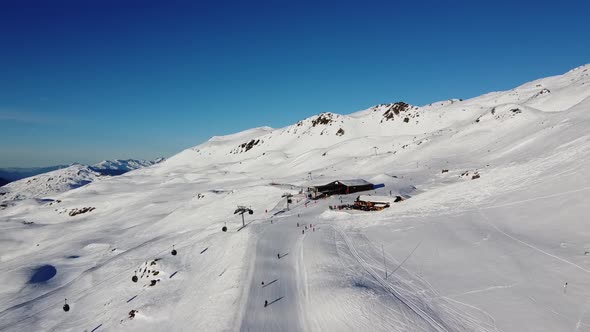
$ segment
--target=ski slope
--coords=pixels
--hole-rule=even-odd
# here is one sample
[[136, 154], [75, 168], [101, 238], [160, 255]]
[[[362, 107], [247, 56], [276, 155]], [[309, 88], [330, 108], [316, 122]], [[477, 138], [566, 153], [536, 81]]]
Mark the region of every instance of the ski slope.
[[[80, 188], [48, 195], [45, 200], [18, 200], [0, 210], [0, 331], [488, 331], [590, 331], [590, 245], [587, 217], [590, 212], [590, 66], [586, 65], [559, 76], [541, 79], [507, 91], [495, 92], [464, 101], [455, 99], [420, 107], [397, 103], [381, 105], [348, 115], [322, 114], [279, 129], [263, 127], [214, 138], [158, 164], [94, 182]], [[410, 197], [380, 212], [330, 210], [328, 206], [354, 202], [358, 193], [309, 202], [301, 191], [309, 186], [358, 177], [385, 187], [362, 194]], [[234, 212], [239, 204], [255, 211], [245, 215], [246, 227]], [[288, 210], [284, 193], [294, 195]], [[61, 310], [66, 298], [71, 310]]]

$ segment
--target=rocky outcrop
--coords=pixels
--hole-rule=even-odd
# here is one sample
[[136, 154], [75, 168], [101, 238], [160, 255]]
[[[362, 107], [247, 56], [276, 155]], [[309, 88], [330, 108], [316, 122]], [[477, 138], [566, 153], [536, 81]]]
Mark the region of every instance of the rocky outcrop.
[[85, 207], [81, 208], [75, 208], [71, 210], [70, 211], [68, 214], [70, 216], [75, 216], [81, 214], [82, 214], [93, 211], [96, 208], [94, 207]]
[[407, 123], [409, 122], [410, 118], [418, 117], [419, 116], [417, 112], [410, 112], [418, 110], [418, 108], [410, 105], [404, 102], [397, 102], [389, 105], [388, 106], [383, 114], [383, 119], [379, 122], [388, 121], [394, 121], [396, 117], [403, 117], [403, 121]]
[[259, 139], [253, 139], [248, 142], [243, 143], [238, 146], [237, 148], [233, 149], [230, 153], [234, 154], [243, 153], [248, 151], [252, 149], [253, 147], [265, 142]]
[[319, 125], [327, 125], [333, 122], [334, 121], [332, 113], [322, 113], [318, 115], [318, 117], [312, 120], [312, 127], [315, 127]]

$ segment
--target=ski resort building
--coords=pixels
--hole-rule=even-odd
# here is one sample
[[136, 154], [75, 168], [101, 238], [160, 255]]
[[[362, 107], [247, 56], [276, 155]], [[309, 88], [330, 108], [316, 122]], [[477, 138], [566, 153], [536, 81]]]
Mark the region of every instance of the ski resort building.
[[396, 198], [385, 196], [377, 196], [363, 195], [359, 195], [355, 201], [353, 207], [356, 209], [368, 211], [379, 211], [384, 209], [390, 207], [390, 202]]
[[341, 195], [364, 191], [372, 190], [374, 187], [374, 185], [362, 179], [354, 179], [350, 180], [338, 180], [324, 185], [309, 187], [308, 190], [310, 192], [311, 198], [315, 199], [327, 196], [336, 195]]

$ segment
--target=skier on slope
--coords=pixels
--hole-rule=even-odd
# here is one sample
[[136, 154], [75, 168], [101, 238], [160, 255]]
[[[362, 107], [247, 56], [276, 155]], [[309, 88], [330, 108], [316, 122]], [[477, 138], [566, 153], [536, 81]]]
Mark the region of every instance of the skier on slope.
[[278, 259], [282, 258], [280, 257], [280, 253], [277, 254]]
[[266, 301], [265, 299], [264, 307], [267, 307], [268, 303], [267, 299]]

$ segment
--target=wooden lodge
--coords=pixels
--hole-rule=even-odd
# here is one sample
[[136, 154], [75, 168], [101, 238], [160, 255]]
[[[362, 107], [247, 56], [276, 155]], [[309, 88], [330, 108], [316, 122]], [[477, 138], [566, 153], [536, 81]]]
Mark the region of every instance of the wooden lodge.
[[355, 201], [353, 207], [355, 209], [367, 211], [379, 211], [389, 207], [391, 203], [395, 198], [387, 196], [377, 196], [363, 195], [359, 195]]

